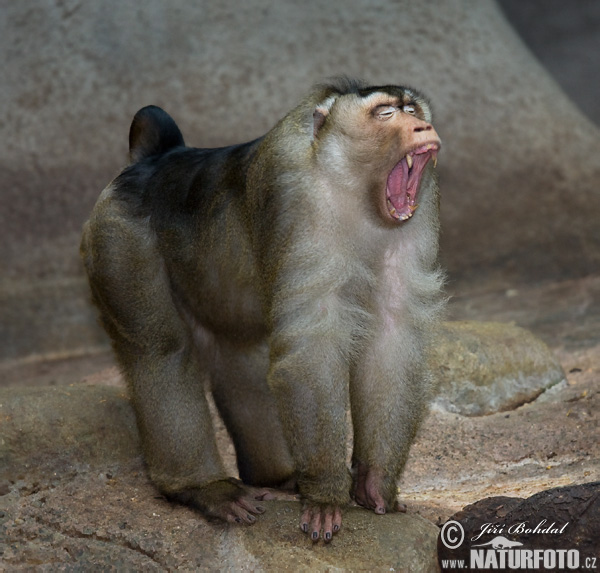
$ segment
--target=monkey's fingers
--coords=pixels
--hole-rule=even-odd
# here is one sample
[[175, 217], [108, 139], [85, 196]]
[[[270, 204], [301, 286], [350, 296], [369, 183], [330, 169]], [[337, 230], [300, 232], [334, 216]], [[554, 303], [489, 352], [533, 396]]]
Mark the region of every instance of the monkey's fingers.
[[327, 543], [331, 541], [333, 534], [340, 530], [342, 521], [342, 514], [340, 508], [330, 506], [322, 507], [318, 505], [309, 505], [303, 510], [300, 521], [300, 527], [304, 533], [309, 533], [312, 541], [318, 541], [321, 536], [321, 530], [323, 540]]
[[166, 495], [169, 499], [188, 505], [200, 511], [209, 519], [217, 519], [233, 523], [253, 524], [256, 520], [255, 515], [264, 513], [265, 509], [257, 500], [253, 489], [242, 484], [239, 480], [229, 479], [213, 481], [200, 487]]
[[378, 491], [367, 491], [369, 506], [373, 509], [376, 514], [382, 515], [386, 513], [386, 506], [385, 501]]
[[318, 511], [312, 513], [312, 517], [309, 528], [310, 532], [310, 536], [313, 541], [318, 541], [320, 536], [321, 528], [321, 513]]
[[262, 514], [265, 510], [262, 506], [258, 506], [247, 499], [242, 497], [235, 502], [231, 503], [226, 519], [226, 520], [230, 522], [252, 524], [256, 522], [256, 517], [252, 514]]
[[265, 508], [262, 506], [256, 503], [256, 499], [251, 497], [242, 497], [238, 499], [235, 503], [240, 507], [252, 513], [257, 514], [261, 514], [265, 512]]
[[338, 532], [341, 528], [342, 518], [342, 514], [340, 508], [335, 507], [332, 512], [326, 512], [323, 530], [324, 532], [324, 538], [326, 542], [330, 541], [333, 534]]
[[357, 488], [354, 493], [355, 502], [363, 507], [373, 510], [377, 514], [382, 515], [386, 513], [386, 503], [383, 497], [380, 493], [379, 490], [374, 487], [370, 487], [366, 484], [360, 484], [363, 486]]
[[[373, 468], [369, 468], [366, 464], [357, 464], [355, 471], [355, 479], [353, 497], [358, 504], [368, 509], [372, 509], [376, 514], [382, 515], [389, 511], [392, 512], [407, 512], [406, 506], [398, 502], [395, 498], [396, 489], [390, 490], [390, 486], [386, 484], [383, 473], [379, 470]], [[387, 495], [384, 495], [388, 489]]]
[[407, 505], [398, 501], [396, 501], [395, 506], [395, 511], [398, 512], [405, 513], [409, 510], [408, 509]]
[[374, 510], [378, 514], [386, 514], [386, 505], [384, 500], [377, 487], [363, 479], [358, 482], [354, 492], [354, 498], [357, 504], [358, 504], [365, 508]]
[[[355, 499], [358, 504], [368, 509], [372, 509], [376, 513], [382, 515], [386, 513], [386, 505], [383, 497], [376, 492], [370, 496], [364, 491], [362, 496], [356, 494]], [[407, 505], [396, 500], [393, 504], [391, 511], [394, 512], [407, 513]]]

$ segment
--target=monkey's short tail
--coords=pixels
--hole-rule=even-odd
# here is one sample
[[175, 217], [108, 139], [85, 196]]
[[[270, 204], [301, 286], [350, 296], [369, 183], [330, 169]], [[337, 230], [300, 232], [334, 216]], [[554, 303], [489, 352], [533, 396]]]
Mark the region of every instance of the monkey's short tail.
[[129, 131], [129, 147], [130, 163], [136, 163], [147, 157], [163, 154], [173, 148], [185, 145], [181, 132], [172, 117], [159, 107], [150, 105], [139, 110], [134, 117]]

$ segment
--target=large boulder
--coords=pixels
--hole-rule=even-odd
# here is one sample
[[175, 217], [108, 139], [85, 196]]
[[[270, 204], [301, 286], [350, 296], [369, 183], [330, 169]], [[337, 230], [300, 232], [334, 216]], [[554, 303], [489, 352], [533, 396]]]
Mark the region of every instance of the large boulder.
[[356, 507], [345, 510], [343, 530], [330, 546], [314, 545], [299, 529], [300, 502], [286, 499], [266, 502], [267, 510], [253, 527], [212, 524], [188, 508], [167, 503], [150, 483], [141, 461], [139, 441], [132, 408], [122, 387], [74, 385], [51, 388], [0, 388], [0, 532], [0, 554], [8, 567], [49, 564], [55, 567], [70, 564], [86, 569], [162, 570], [166, 569], [239, 570], [328, 570], [335, 568], [346, 570], [375, 570], [408, 569], [424, 573], [436, 570], [436, 551], [437, 527], [418, 515], [394, 514], [383, 516]]
[[0, 360], [35, 353], [69, 352], [106, 344], [89, 306], [77, 252], [80, 229], [100, 191], [126, 162], [128, 126], [135, 111], [149, 102], [163, 106], [177, 118], [190, 145], [203, 146], [223, 145], [253, 138], [267, 131], [313, 83], [338, 73], [359, 76], [371, 81], [415, 84], [431, 97], [436, 111], [436, 126], [444, 142], [439, 165], [442, 184], [443, 258], [453, 277], [471, 282], [498, 270], [505, 280], [584, 274], [598, 267], [600, 236], [596, 222], [600, 214], [598, 132], [571, 103], [523, 45], [492, 0], [451, 0], [441, 3], [352, 0], [339, 5], [320, 1], [263, 3], [259, 0], [165, 4], [159, 0], [140, 3], [114, 0], [82, 4], [41, 0], [34, 8], [24, 2], [6, 3], [0, 28], [0, 48], [5, 55], [1, 86], [0, 127], [3, 192], [0, 196], [0, 255], [3, 265], [0, 287], [0, 335], [11, 342], [0, 347]]
[[[506, 570], [523, 568], [527, 558], [537, 568], [545, 571], [594, 569], [598, 558], [597, 554], [600, 547], [600, 481], [581, 484], [544, 490], [524, 500], [514, 497], [502, 496], [486, 498], [468, 506], [452, 516], [438, 539], [438, 555], [442, 571], [452, 571], [450, 561], [462, 559], [464, 563], [470, 563], [472, 570], [476, 567]], [[459, 543], [461, 534], [464, 540]]]
[[545, 343], [528, 331], [515, 325], [492, 322], [458, 321], [444, 323], [432, 348], [430, 364], [438, 385], [438, 393], [434, 403], [448, 411], [468, 416], [483, 415], [513, 409], [536, 398], [546, 390], [561, 382], [566, 382], [566, 377], [561, 365]]

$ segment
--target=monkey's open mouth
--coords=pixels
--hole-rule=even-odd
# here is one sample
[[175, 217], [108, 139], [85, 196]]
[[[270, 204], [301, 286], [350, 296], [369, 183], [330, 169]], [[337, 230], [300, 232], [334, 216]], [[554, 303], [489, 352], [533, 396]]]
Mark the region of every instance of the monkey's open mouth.
[[429, 160], [433, 158], [435, 168], [437, 161], [437, 153], [440, 146], [436, 143], [428, 143], [409, 152], [392, 170], [387, 178], [386, 200], [388, 212], [392, 218], [398, 221], [404, 221], [412, 217], [418, 206], [417, 201], [417, 196], [423, 172]]

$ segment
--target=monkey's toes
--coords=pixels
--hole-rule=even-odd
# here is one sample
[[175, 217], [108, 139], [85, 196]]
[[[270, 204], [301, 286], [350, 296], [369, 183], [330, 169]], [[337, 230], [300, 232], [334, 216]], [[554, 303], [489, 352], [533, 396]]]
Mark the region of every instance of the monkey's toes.
[[249, 486], [245, 486], [245, 487], [253, 497], [253, 499], [263, 501], [273, 500], [277, 498], [275, 494], [272, 490], [264, 488], [258, 488]]
[[334, 506], [322, 506], [318, 504], [310, 504], [305, 506], [300, 518], [300, 527], [302, 531], [309, 534], [312, 541], [317, 542], [321, 537], [327, 543], [331, 541], [334, 534], [341, 530], [342, 518], [341, 508]]

